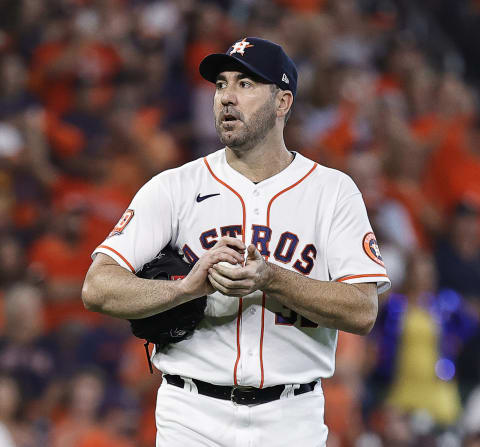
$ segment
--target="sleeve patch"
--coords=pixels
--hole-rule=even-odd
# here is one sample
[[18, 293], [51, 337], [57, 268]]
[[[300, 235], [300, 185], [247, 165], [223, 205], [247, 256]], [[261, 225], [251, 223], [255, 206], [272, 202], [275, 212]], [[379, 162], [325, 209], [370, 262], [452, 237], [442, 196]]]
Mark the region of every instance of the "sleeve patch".
[[384, 263], [382, 259], [377, 241], [375, 236], [373, 232], [370, 232], [364, 235], [363, 242], [363, 247], [364, 251], [368, 257], [376, 263], [384, 267], [385, 267]]
[[122, 216], [114, 228], [110, 233], [108, 237], [110, 237], [116, 235], [121, 234], [125, 228], [134, 216], [134, 210], [132, 209], [127, 209]]

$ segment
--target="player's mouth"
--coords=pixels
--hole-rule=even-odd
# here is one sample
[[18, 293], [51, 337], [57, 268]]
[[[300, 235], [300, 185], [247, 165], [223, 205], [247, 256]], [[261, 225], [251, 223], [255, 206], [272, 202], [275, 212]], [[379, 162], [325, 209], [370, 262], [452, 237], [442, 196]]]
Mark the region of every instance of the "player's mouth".
[[221, 115], [220, 120], [221, 124], [222, 124], [227, 127], [232, 126], [241, 120], [235, 115], [230, 113], [226, 113]]

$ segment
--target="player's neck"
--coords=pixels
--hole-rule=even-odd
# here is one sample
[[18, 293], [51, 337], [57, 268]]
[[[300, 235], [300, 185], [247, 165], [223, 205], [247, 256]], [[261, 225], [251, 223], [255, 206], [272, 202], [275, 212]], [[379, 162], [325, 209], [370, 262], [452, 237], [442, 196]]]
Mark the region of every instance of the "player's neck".
[[227, 147], [226, 152], [226, 159], [228, 164], [234, 169], [253, 182], [259, 182], [275, 175], [283, 170], [292, 162], [293, 158], [292, 153], [288, 151], [282, 138], [278, 141], [266, 141], [248, 150], [235, 150]]

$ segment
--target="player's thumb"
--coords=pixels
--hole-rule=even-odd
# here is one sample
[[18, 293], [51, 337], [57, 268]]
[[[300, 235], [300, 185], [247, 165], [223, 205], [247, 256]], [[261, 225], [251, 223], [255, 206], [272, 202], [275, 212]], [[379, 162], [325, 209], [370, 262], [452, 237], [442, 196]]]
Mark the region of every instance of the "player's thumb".
[[262, 259], [262, 257], [260, 253], [256, 247], [254, 247], [256, 246], [252, 244], [248, 246], [247, 251], [247, 264], [249, 260], [253, 261]]

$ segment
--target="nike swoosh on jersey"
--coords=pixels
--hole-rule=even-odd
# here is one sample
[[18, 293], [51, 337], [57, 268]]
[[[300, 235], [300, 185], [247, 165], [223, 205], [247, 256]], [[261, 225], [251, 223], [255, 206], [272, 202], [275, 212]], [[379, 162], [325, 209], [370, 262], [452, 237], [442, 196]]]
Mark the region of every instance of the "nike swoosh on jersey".
[[199, 202], [200, 202], [211, 197], [220, 195], [220, 193], [211, 194], [202, 196], [201, 197], [200, 193], [199, 193], [196, 198], [196, 201]]

